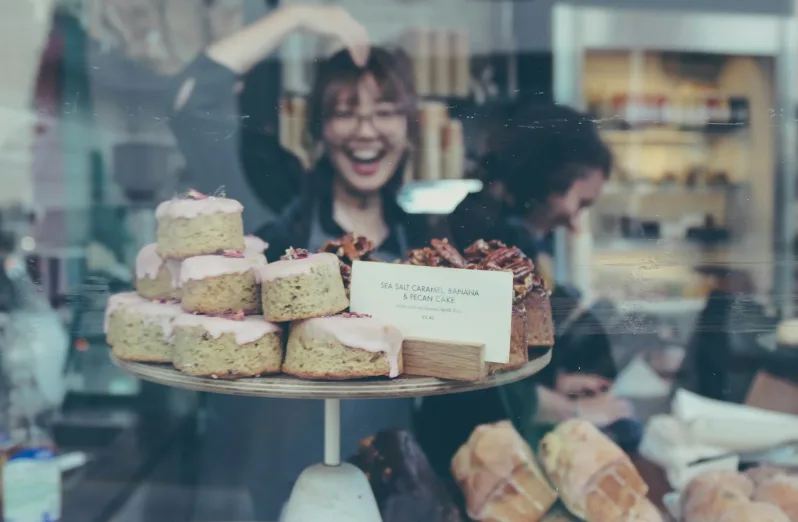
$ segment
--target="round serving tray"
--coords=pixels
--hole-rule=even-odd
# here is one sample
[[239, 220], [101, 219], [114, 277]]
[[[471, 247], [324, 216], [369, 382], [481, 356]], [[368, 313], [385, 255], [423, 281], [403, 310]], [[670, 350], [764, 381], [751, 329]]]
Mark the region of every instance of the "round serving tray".
[[320, 381], [302, 380], [286, 374], [232, 380], [214, 379], [186, 375], [167, 365], [139, 363], [120, 360], [111, 354], [112, 361], [115, 365], [141, 379], [168, 386], [198, 391], [223, 394], [280, 398], [329, 399], [368, 399], [414, 397], [458, 393], [479, 390], [512, 383], [533, 375], [545, 368], [551, 359], [551, 349], [518, 369], [497, 373], [480, 382], [452, 381], [426, 377], [405, 376], [394, 379], [370, 379], [343, 381]]

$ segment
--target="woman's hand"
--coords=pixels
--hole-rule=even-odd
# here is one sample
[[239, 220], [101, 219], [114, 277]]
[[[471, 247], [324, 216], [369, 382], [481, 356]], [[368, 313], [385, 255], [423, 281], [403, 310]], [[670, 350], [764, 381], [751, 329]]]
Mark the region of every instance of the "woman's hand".
[[575, 396], [596, 395], [607, 392], [611, 384], [609, 380], [597, 375], [573, 373], [565, 373], [558, 375], [555, 388], [559, 393], [569, 396]]
[[577, 417], [586, 420], [599, 427], [605, 427], [619, 420], [632, 417], [633, 413], [633, 406], [626, 400], [611, 394], [598, 395], [598, 396], [580, 399], [576, 401], [577, 407]]
[[293, 10], [300, 28], [316, 34], [338, 39], [347, 47], [355, 64], [362, 67], [367, 63], [369, 52], [369, 38], [366, 29], [345, 10], [339, 6], [325, 5], [300, 5], [286, 8]]
[[276, 49], [285, 37], [300, 28], [316, 34], [337, 38], [348, 48], [355, 63], [360, 66], [364, 66], [368, 60], [369, 50], [369, 40], [365, 28], [340, 7], [323, 5], [297, 5], [276, 9], [242, 30], [211, 45], [206, 52], [211, 59], [237, 73], [242, 74], [246, 72]]

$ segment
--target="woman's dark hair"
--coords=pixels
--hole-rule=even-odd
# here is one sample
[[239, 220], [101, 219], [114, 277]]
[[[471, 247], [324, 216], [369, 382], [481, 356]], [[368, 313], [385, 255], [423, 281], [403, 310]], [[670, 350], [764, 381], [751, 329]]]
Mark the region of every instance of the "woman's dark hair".
[[488, 152], [481, 161], [486, 182], [501, 181], [515, 202], [514, 208], [520, 212], [537, 204], [544, 203], [549, 196], [566, 192], [576, 180], [586, 175], [590, 169], [599, 169], [608, 179], [612, 168], [612, 154], [601, 138], [595, 123], [585, 115], [567, 107], [550, 104], [524, 106], [514, 105], [508, 112], [502, 126], [494, 131], [488, 142]]
[[[357, 104], [357, 84], [366, 75], [372, 75], [379, 89], [382, 101], [394, 102], [406, 114], [409, 143], [417, 143], [419, 123], [416, 93], [411, 63], [406, 54], [400, 50], [389, 50], [378, 47], [371, 47], [367, 64], [361, 68], [354, 63], [348, 50], [344, 49], [334, 54], [319, 65], [308, 103], [308, 136], [315, 142], [322, 141], [325, 121], [332, 115], [341, 96], [349, 96], [352, 103]], [[314, 196], [325, 200], [332, 198], [331, 192], [334, 170], [328, 159], [323, 157], [318, 163], [312, 174], [306, 178], [305, 197]], [[399, 211], [396, 197], [402, 183], [402, 176], [407, 160], [406, 156], [398, 165], [392, 177], [381, 190], [386, 220], [393, 221]]]

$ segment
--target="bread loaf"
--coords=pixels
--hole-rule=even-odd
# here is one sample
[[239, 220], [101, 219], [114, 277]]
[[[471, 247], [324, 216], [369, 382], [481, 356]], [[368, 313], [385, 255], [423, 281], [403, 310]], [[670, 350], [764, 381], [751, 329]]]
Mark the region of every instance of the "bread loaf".
[[590, 423], [582, 420], [570, 420], [561, 424], [540, 441], [540, 455], [544, 468], [566, 507], [577, 516], [591, 522], [620, 522], [628, 520], [639, 504], [645, 501], [648, 488], [627, 455], [615, 444]]
[[452, 462], [452, 472], [465, 497], [469, 517], [475, 520], [487, 522], [538, 522], [556, 501], [556, 495], [539, 468], [531, 449], [508, 420], [494, 424], [479, 426], [474, 430], [466, 444], [457, 451]]
[[782, 474], [772, 476], [769, 480], [762, 481], [755, 491], [753, 499], [757, 501], [769, 503], [774, 505], [781, 509], [789, 518], [791, 522], [798, 522], [798, 477]]
[[753, 483], [745, 476], [732, 470], [716, 470], [700, 474], [692, 480], [683, 491], [681, 500], [683, 517], [686, 522], [718, 522], [727, 512], [741, 509], [749, 503], [749, 499], [753, 491]]
[[761, 502], [749, 502], [732, 510], [727, 511], [722, 517], [706, 522], [790, 522], [790, 520], [784, 512], [774, 505]]

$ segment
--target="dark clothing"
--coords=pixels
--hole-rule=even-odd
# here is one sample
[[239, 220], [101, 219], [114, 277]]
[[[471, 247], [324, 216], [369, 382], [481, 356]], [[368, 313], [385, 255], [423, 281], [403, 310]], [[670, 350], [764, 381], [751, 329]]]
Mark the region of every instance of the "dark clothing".
[[[170, 124], [186, 163], [189, 173], [200, 179], [218, 179], [221, 186], [227, 178], [245, 178], [260, 202], [278, 213], [299, 194], [304, 172], [301, 162], [292, 154], [281, 147], [274, 133], [246, 125], [246, 116], [239, 116], [235, 86], [240, 79], [237, 74], [202, 54], [175, 78], [170, 95], [171, 107], [183, 86], [193, 84], [190, 94], [182, 106], [171, 113]], [[238, 199], [240, 194], [227, 194]]]
[[[534, 423], [538, 406], [537, 386], [554, 387], [558, 372], [573, 372], [596, 373], [614, 379], [615, 371], [609, 339], [598, 320], [588, 310], [577, 316], [579, 293], [567, 287], [557, 286], [552, 295], [553, 316], [557, 335], [551, 363], [537, 375], [516, 383], [497, 388], [461, 394], [425, 398], [416, 419], [419, 442], [428, 454], [433, 465], [439, 473], [447, 473], [453, 456], [457, 449], [466, 442], [472, 431], [481, 424], [510, 419], [529, 444], [535, 449], [540, 438], [550, 427]], [[450, 216], [451, 239], [461, 250], [478, 239], [499, 239], [510, 246], [516, 246], [534, 260], [542, 252], [551, 252], [551, 241], [534, 238], [517, 218], [507, 216], [496, 201], [483, 192], [469, 195]]]
[[[188, 82], [194, 86], [186, 102], [171, 118], [172, 127], [190, 172], [206, 172], [205, 179], [218, 179], [218, 187], [229, 176], [244, 176], [262, 204], [271, 207], [280, 217], [258, 228], [258, 235], [271, 245], [265, 254], [273, 262], [289, 247], [315, 250], [328, 240], [342, 236], [345, 231], [332, 219], [332, 166], [323, 159], [309, 172], [305, 172], [299, 160], [280, 146], [274, 135], [246, 126], [246, 117], [238, 118], [234, 87], [238, 79], [234, 73], [203, 55], [193, 62], [175, 82], [173, 97]], [[253, 519], [276, 520], [300, 471], [323, 459], [323, 402], [316, 400], [283, 400], [210, 395], [207, 400], [208, 424], [201, 477], [223, 483], [227, 487], [241, 486], [250, 490], [254, 506]], [[353, 454], [360, 440], [384, 429], [409, 429], [411, 422], [412, 400], [348, 400], [341, 403], [341, 450], [344, 457]], [[407, 249], [428, 244], [425, 217], [406, 215], [390, 197], [383, 202], [385, 220], [390, 230], [389, 237], [378, 248], [377, 257], [388, 261], [404, 256]], [[241, 199], [243, 195], [229, 192], [230, 197]]]

